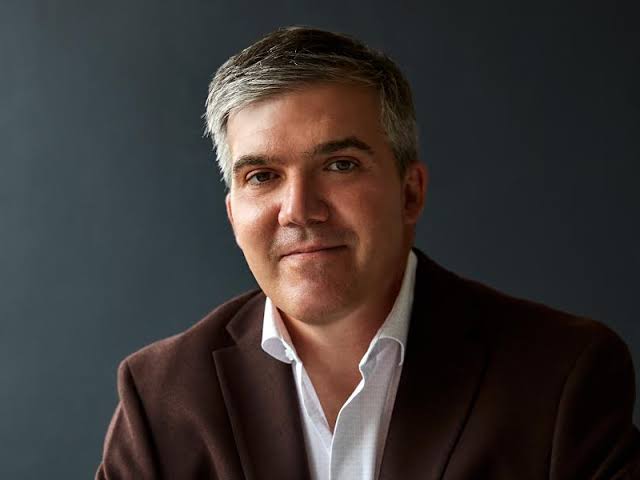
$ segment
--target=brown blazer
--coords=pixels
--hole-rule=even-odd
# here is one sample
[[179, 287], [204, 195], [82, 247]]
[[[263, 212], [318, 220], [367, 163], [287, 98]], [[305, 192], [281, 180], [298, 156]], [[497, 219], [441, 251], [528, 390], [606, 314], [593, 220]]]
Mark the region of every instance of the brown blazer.
[[[640, 479], [640, 434], [632, 422], [634, 375], [629, 352], [619, 337], [602, 324], [508, 296], [449, 272], [416, 250], [419, 260], [406, 356], [383, 457], [380, 478], [384, 480], [435, 479], [457, 480], [468, 479]], [[103, 459], [95, 479], [239, 479], [301, 480], [309, 477], [300, 417], [291, 367], [263, 353], [260, 344], [265, 295], [255, 290], [222, 305], [185, 332], [150, 345], [125, 359], [118, 369], [119, 402], [105, 438]]]

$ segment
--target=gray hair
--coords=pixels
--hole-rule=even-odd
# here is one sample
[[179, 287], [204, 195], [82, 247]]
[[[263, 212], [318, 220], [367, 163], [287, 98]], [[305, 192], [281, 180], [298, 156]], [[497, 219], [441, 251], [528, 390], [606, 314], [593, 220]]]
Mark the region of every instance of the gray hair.
[[399, 174], [403, 176], [408, 165], [417, 160], [417, 131], [414, 107], [409, 83], [397, 66], [389, 57], [346, 35], [305, 27], [288, 27], [274, 31], [230, 58], [217, 70], [210, 84], [206, 104], [205, 118], [206, 122], [205, 134], [211, 136], [217, 155], [218, 165], [227, 187], [231, 187], [232, 175], [230, 154], [226, 137], [227, 121], [232, 111], [262, 99], [291, 91], [305, 85], [322, 82], [349, 83], [373, 88], [378, 92], [380, 104], [380, 120], [396, 159]]

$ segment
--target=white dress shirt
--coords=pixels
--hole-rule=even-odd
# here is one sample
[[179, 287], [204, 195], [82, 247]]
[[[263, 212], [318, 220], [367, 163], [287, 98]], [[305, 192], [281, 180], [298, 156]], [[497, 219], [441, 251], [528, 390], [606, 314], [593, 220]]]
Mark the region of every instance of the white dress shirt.
[[280, 361], [291, 364], [297, 391], [310, 472], [313, 480], [375, 480], [378, 474], [403, 363], [413, 297], [417, 259], [412, 250], [408, 257], [400, 291], [388, 316], [370, 343], [369, 347], [359, 363], [362, 379], [340, 410], [332, 434], [315, 390], [297, 353], [278, 310], [267, 296], [265, 305], [261, 346], [264, 351]]

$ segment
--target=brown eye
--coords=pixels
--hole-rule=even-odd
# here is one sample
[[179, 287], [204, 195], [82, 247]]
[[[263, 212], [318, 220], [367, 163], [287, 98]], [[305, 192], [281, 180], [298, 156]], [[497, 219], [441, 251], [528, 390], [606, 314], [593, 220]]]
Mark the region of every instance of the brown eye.
[[357, 167], [356, 163], [350, 160], [345, 159], [341, 159], [335, 161], [328, 165], [328, 169], [332, 171], [347, 172], [352, 170]]
[[270, 180], [275, 176], [273, 172], [261, 171], [262, 172], [257, 172], [253, 174], [247, 178], [247, 183], [255, 185], [261, 184], [266, 182]]

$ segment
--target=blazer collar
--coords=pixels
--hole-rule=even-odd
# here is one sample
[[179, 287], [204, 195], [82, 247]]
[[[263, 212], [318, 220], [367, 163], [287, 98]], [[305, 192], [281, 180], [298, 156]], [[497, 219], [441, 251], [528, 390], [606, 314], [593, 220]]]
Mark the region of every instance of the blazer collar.
[[310, 478], [295, 385], [290, 365], [278, 361], [263, 351], [260, 344], [265, 295], [260, 293], [248, 301], [226, 327], [236, 344], [213, 352], [218, 378], [232, 428], [245, 479], [271, 478], [304, 480]]
[[[414, 297], [405, 358], [381, 465], [380, 480], [405, 479], [438, 479], [442, 477], [471, 410], [486, 364], [486, 346], [474, 323], [473, 313], [465, 300], [470, 296], [461, 287], [465, 282], [436, 264], [419, 250], [414, 249], [418, 259]], [[310, 478], [295, 384], [290, 365], [280, 362], [263, 351], [260, 345], [265, 296], [261, 293], [250, 299], [226, 326], [236, 344], [213, 352], [217, 373], [246, 479], [261, 478], [267, 471], [270, 478], [305, 480]]]
[[442, 268], [418, 250], [414, 248], [419, 260], [405, 362], [399, 384], [384, 451], [379, 480], [404, 479], [441, 479], [469, 416], [487, 364], [487, 347], [480, 330], [471, 302], [473, 296], [467, 282]]

